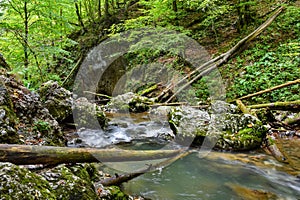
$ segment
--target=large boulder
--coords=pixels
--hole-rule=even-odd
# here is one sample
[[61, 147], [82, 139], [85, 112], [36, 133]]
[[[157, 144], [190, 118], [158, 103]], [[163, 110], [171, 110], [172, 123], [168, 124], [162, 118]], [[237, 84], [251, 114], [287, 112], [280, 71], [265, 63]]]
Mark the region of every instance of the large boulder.
[[27, 168], [18, 166], [10, 163], [0, 163], [0, 199], [10, 200], [21, 199], [55, 199], [59, 200], [70, 199], [100, 199], [104, 200], [115, 199], [130, 199], [130, 197], [122, 192], [119, 187], [114, 186], [108, 187], [104, 187], [100, 183], [101, 179], [105, 178], [108, 175], [98, 171], [94, 164], [80, 164], [72, 166], [68, 165], [59, 165], [53, 168], [36, 173], [31, 171]]
[[227, 150], [250, 150], [259, 147], [267, 131], [260, 120], [251, 115], [236, 113], [234, 106], [221, 101], [216, 101], [208, 111], [199, 110], [191, 107], [177, 107], [172, 109], [169, 113], [169, 122], [172, 129], [176, 135], [177, 141], [183, 144], [200, 146], [205, 138], [209, 138], [214, 145], [215, 148]]
[[94, 103], [91, 103], [88, 99], [84, 97], [81, 97], [75, 100], [74, 101], [73, 108], [72, 106], [74, 122], [77, 124], [77, 128], [100, 129], [105, 128], [107, 124], [108, 121], [106, 117], [105, 113], [101, 107]]
[[46, 179], [39, 175], [32, 172], [25, 168], [14, 165], [10, 163], [0, 163], [0, 199], [10, 200], [23, 199], [46, 199], [44, 200], [51, 199], [56, 199], [54, 192], [50, 185], [46, 180]]
[[48, 82], [42, 84], [38, 91], [40, 95], [41, 100], [49, 111], [52, 116], [60, 123], [69, 117], [72, 113], [72, 104], [73, 102], [72, 93], [59, 85], [57, 82], [52, 81], [48, 81]]
[[2, 74], [4, 75], [0, 75], [0, 91], [1, 95], [0, 100], [0, 143], [15, 143], [49, 145], [54, 145], [63, 146], [66, 142], [60, 127], [58, 123], [44, 106], [40, 100], [39, 95], [29, 90], [19, 81], [12, 75]]
[[107, 110], [113, 112], [134, 112], [136, 113], [148, 111], [150, 107], [149, 105], [154, 103], [154, 101], [153, 100], [146, 97], [141, 96], [133, 93], [131, 92], [130, 92], [114, 97], [113, 97], [106, 107]]

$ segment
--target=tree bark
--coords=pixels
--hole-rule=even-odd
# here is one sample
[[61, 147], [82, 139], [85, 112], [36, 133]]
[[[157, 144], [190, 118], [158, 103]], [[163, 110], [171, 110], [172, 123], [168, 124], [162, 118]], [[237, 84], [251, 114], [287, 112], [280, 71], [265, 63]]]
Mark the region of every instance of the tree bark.
[[96, 162], [111, 162], [134, 161], [138, 161], [159, 159], [173, 157], [182, 152], [182, 150], [133, 150], [111, 149], [82, 148], [55, 147], [53, 146], [38, 146], [24, 145], [4, 144], [0, 144], [0, 162], [10, 162], [14, 164], [23, 165], [40, 164], [51, 165], [55, 165], [63, 163], [73, 163]]

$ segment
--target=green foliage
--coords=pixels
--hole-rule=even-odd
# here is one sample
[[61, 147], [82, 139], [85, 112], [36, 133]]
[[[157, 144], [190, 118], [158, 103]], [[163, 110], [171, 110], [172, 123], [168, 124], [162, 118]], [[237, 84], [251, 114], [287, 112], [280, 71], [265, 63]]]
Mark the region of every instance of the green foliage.
[[74, 42], [66, 37], [66, 35], [77, 29], [71, 25], [73, 19], [72, 4], [67, 0], [63, 0], [57, 1], [53, 0], [35, 1], [10, 0], [5, 6], [4, 13], [0, 21], [1, 35], [0, 41], [1, 51], [4, 55], [12, 68], [14, 73], [18, 73], [24, 80], [27, 87], [32, 88], [38, 87], [41, 82], [50, 79], [60, 79], [53, 72], [58, 60], [66, 58], [70, 53], [64, 49], [75, 44]]
[[[245, 51], [235, 62], [237, 71], [233, 74], [235, 78], [232, 85], [228, 88], [227, 97], [230, 99], [234, 99], [249, 94], [264, 90], [286, 82], [298, 79], [300, 76], [300, 45], [299, 47], [300, 39], [300, 8], [292, 6], [289, 6], [282, 15], [279, 16], [277, 22], [268, 28], [268, 33], [261, 36], [259, 43], [255, 44], [252, 48]], [[251, 98], [254, 103], [285, 101], [291, 101], [300, 99], [300, 88], [299, 84], [277, 90]], [[288, 39], [283, 40], [287, 35]], [[282, 41], [276, 43], [276, 40]], [[229, 70], [228, 73], [232, 73]]]
[[39, 120], [40, 121], [36, 121], [34, 124], [33, 130], [41, 133], [46, 133], [51, 130], [50, 124], [48, 122]]
[[[273, 87], [277, 85], [285, 83], [285, 82], [295, 80], [300, 77], [300, 65], [299, 48], [294, 48], [293, 44], [299, 44], [297, 43], [286, 43], [279, 46], [275, 51], [271, 51], [259, 50], [256, 48], [252, 48], [253, 58], [258, 61], [255, 61], [252, 65], [248, 65], [243, 68], [243, 71], [240, 76], [235, 79], [234, 83], [231, 87], [228, 92], [228, 97], [233, 99], [239, 97]], [[263, 102], [290, 101], [299, 99], [300, 97], [299, 91], [300, 89], [299, 85], [296, 85], [285, 88], [261, 95], [257, 97], [253, 97], [252, 100], [256, 102]]]

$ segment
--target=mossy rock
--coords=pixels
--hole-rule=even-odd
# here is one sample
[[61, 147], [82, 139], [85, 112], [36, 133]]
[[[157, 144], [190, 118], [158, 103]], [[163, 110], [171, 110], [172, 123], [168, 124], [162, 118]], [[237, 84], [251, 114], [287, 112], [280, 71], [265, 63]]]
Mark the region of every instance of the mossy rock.
[[64, 165], [60, 165], [56, 167], [47, 171], [41, 173], [42, 176], [48, 181], [50, 186], [56, 195], [56, 199], [76, 199], [80, 200], [98, 199], [92, 182], [91, 177], [87, 170], [87, 166], [82, 165], [78, 165], [71, 167]]
[[41, 100], [49, 111], [50, 114], [59, 122], [61, 122], [69, 117], [72, 113], [72, 104], [73, 102], [72, 93], [69, 91], [60, 86], [57, 82], [52, 81], [48, 81], [48, 82], [42, 84], [38, 91], [39, 94], [41, 98]]
[[107, 125], [108, 120], [102, 108], [94, 103], [89, 102], [85, 97], [80, 97], [82, 98], [79, 98], [74, 101], [73, 110], [73, 115], [74, 121], [77, 125], [77, 127], [84, 128], [94, 129], [105, 128]]
[[46, 180], [46, 179], [41, 176], [31, 172], [28, 169], [17, 166], [10, 163], [0, 163], [0, 199], [10, 200], [23, 199], [33, 200], [36, 199], [43, 199], [47, 200], [56, 199], [56, 196], [54, 191]]
[[127, 92], [129, 93], [122, 94], [112, 98], [110, 102], [109, 102], [107, 106], [107, 110], [113, 112], [131, 112], [138, 113], [148, 111], [150, 108], [149, 104], [150, 105], [154, 103], [153, 100], [149, 99], [149, 98], [138, 95], [131, 92]]
[[12, 102], [8, 92], [4, 83], [1, 77], [0, 78], [0, 143], [18, 143], [19, 141], [19, 137], [17, 133], [16, 126], [18, 122], [17, 117], [14, 111]]
[[110, 195], [109, 199], [114, 200], [128, 200], [129, 198], [129, 196], [127, 194], [123, 193], [119, 187], [115, 186], [110, 186], [112, 187], [108, 187], [109, 192], [110, 190]]
[[175, 140], [180, 144], [188, 145], [201, 146], [204, 140], [205, 139], [214, 145], [214, 148], [226, 150], [249, 150], [257, 148], [261, 145], [262, 140], [265, 136], [267, 130], [260, 120], [251, 115], [241, 114], [237, 114], [233, 106], [226, 103], [215, 102], [211, 107], [208, 112], [189, 107], [179, 107], [171, 109], [168, 116], [170, 126], [176, 136]]
[[267, 129], [262, 123], [262, 122], [255, 117], [251, 115], [245, 114], [228, 114], [228, 112], [225, 116], [224, 126], [219, 139], [215, 147], [217, 148], [229, 150], [249, 150], [254, 149], [260, 147], [262, 141], [266, 134]]
[[12, 144], [19, 143], [19, 135], [18, 135], [16, 130], [17, 118], [12, 110], [6, 106], [0, 106], [0, 143], [10, 143]]

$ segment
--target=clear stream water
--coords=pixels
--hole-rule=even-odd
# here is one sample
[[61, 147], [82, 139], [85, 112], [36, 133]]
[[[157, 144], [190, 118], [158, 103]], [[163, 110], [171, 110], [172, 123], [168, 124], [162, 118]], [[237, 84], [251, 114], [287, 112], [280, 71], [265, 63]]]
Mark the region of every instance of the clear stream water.
[[[209, 199], [213, 200], [228, 199], [255, 199], [243, 191], [243, 187], [253, 190], [261, 190], [275, 194], [278, 198], [264, 198], [267, 199], [300, 199], [300, 179], [283, 172], [271, 168], [259, 167], [252, 164], [247, 164], [234, 160], [222, 159], [222, 153], [216, 153], [219, 159], [211, 159], [209, 154], [207, 158], [201, 158], [195, 153], [183, 158], [168, 166], [162, 170], [146, 174], [125, 184], [125, 190], [131, 194], [138, 194], [152, 199], [161, 200], [190, 200]], [[240, 187], [238, 193], [233, 190], [234, 187]], [[215, 155], [215, 152], [210, 153]]]
[[[286, 145], [292, 157], [293, 166], [281, 163], [277, 161], [271, 156], [267, 155], [262, 152], [233, 153], [212, 151], [205, 156], [195, 153], [190, 154], [159, 170], [150, 172], [143, 175], [130, 181], [123, 186], [125, 191], [130, 194], [140, 195], [155, 200], [228, 200], [242, 199], [249, 200], [260, 198], [260, 200], [269, 199], [300, 200], [300, 162], [300, 142], [295, 141]], [[114, 117], [106, 131], [97, 131], [85, 130], [78, 134], [82, 141], [89, 146], [100, 147], [112, 144], [122, 143], [122, 148], [147, 149], [158, 149], [162, 146], [165, 145], [160, 138], [161, 133], [173, 134], [167, 123], [160, 121], [155, 121], [144, 115], [130, 115], [130, 117], [122, 116]], [[139, 169], [140, 166], [146, 166], [147, 162], [131, 162], [129, 163], [118, 163], [108, 164], [106, 168], [114, 168], [108, 170], [123, 169]], [[263, 196], [257, 196], [260, 190]], [[138, 142], [128, 143], [133, 140]]]

